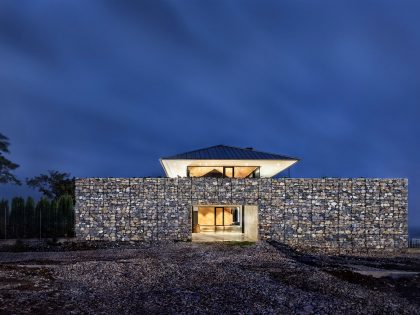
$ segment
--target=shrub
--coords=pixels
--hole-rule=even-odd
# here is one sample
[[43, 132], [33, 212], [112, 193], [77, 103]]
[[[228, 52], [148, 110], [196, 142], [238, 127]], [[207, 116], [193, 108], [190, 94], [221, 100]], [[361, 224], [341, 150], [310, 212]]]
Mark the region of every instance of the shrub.
[[70, 237], [74, 237], [74, 213], [73, 198], [69, 195], [63, 195], [58, 199], [57, 206], [57, 215], [59, 219], [59, 232], [60, 236]]
[[8, 200], [2, 199], [0, 202], [0, 237], [2, 238], [6, 238], [8, 237], [7, 232], [7, 227], [9, 219], [9, 204]]
[[25, 229], [25, 233], [24, 237], [28, 237], [31, 238], [36, 237], [36, 232], [35, 227], [36, 229], [36, 222], [35, 203], [33, 198], [32, 197], [28, 197], [25, 204], [25, 214], [24, 221]]
[[23, 198], [20, 197], [16, 197], [12, 199], [11, 208], [10, 219], [10, 223], [12, 231], [12, 237], [18, 238], [23, 236], [25, 232], [24, 222], [25, 210], [25, 202]]
[[36, 236], [41, 238], [42, 237], [47, 237], [48, 227], [47, 221], [49, 209], [50, 207], [50, 203], [47, 199], [43, 198], [41, 198], [37, 204], [36, 209], [36, 226], [35, 230], [37, 231]]

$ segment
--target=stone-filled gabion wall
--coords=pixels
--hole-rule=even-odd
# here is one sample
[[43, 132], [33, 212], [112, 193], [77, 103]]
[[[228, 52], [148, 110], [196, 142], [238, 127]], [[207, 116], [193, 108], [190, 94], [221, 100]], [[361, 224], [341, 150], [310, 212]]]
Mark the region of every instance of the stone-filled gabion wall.
[[78, 238], [88, 240], [135, 240], [144, 241], [167, 240], [191, 240], [191, 206], [203, 204], [229, 205], [233, 204], [248, 205], [258, 205], [259, 221], [259, 236], [261, 240], [275, 239], [297, 247], [308, 247], [340, 253], [360, 252], [378, 250], [393, 250], [407, 247], [407, 179], [256, 179], [199, 178], [88, 178], [76, 180], [76, 234]]

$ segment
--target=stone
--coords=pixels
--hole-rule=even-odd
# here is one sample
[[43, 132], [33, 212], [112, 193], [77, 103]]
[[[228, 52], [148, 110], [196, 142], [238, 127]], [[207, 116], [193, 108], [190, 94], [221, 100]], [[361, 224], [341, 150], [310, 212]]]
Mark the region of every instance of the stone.
[[406, 179], [368, 179], [362, 178], [350, 179], [344, 178], [310, 179], [284, 178], [280, 179], [180, 178], [90, 178], [76, 180], [76, 236], [82, 240], [141, 241], [158, 241], [191, 240], [191, 205], [208, 204], [226, 204], [257, 205], [259, 209], [259, 240], [274, 239], [299, 248], [314, 248], [330, 253], [354, 253], [380, 250], [395, 251], [408, 246], [407, 215], [407, 201], [408, 187]]

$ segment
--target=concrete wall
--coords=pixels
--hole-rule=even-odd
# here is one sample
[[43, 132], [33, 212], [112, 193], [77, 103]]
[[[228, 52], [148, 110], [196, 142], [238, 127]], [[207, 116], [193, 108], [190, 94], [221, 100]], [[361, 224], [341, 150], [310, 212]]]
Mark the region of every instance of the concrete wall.
[[198, 178], [135, 178], [130, 179], [112, 178], [89, 178], [76, 180], [76, 234], [78, 238], [90, 240], [139, 240], [143, 241], [166, 240], [191, 240], [191, 205], [227, 204], [258, 205], [258, 233], [261, 240], [275, 239], [297, 247], [314, 247], [327, 251], [338, 253], [362, 252], [380, 250], [393, 251], [407, 246], [407, 179], [226, 179]]
[[252, 241], [257, 241], [258, 239], [258, 232], [259, 228], [258, 221], [258, 206], [252, 205], [244, 205], [244, 215], [243, 213], [245, 225], [244, 226], [244, 233], [247, 238], [248, 239]]

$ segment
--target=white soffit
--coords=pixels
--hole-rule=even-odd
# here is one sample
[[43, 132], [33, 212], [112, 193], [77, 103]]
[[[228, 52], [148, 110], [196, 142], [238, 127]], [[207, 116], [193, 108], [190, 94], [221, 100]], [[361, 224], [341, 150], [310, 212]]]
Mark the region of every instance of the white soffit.
[[180, 177], [187, 177], [187, 166], [207, 166], [209, 167], [214, 166], [260, 166], [260, 177], [267, 178], [272, 177], [296, 163], [299, 160], [201, 160], [203, 159], [198, 160], [166, 159], [160, 159], [161, 163], [164, 169], [167, 176], [171, 178]]

